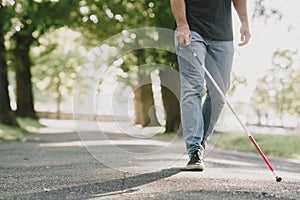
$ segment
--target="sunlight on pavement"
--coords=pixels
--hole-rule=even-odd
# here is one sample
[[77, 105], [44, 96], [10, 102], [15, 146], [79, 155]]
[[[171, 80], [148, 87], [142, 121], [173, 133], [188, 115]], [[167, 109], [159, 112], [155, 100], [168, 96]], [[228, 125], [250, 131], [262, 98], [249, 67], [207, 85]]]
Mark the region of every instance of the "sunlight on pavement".
[[157, 134], [164, 132], [165, 128], [161, 126], [147, 127], [143, 127], [138, 125], [134, 125], [130, 122], [119, 122], [115, 121], [109, 122], [87, 121], [81, 120], [77, 120], [78, 124], [73, 120], [62, 120], [44, 119], [40, 119], [40, 123], [46, 126], [45, 128], [41, 128], [36, 132], [41, 133], [62, 133], [79, 131], [94, 131], [114, 133], [120, 133], [132, 136], [138, 138], [149, 138]]
[[40, 144], [40, 147], [71, 147], [94, 146], [113, 145], [141, 145], [162, 146], [166, 146], [170, 144], [168, 142], [164, 142], [153, 140], [100, 140], [97, 141], [80, 141], [64, 142], [52, 143], [48, 143]]
[[205, 160], [211, 163], [214, 163], [228, 165], [243, 166], [257, 166], [256, 164], [248, 162], [243, 162], [230, 160], [216, 159], [210, 158], [206, 158]]
[[[272, 175], [269, 173], [265, 173], [267, 172], [263, 169], [253, 168], [253, 170], [238, 168], [223, 168], [217, 167], [219, 168], [208, 168], [203, 172], [182, 172], [177, 174], [172, 177], [177, 178], [200, 178], [221, 179], [233, 179], [262, 181], [272, 181]], [[283, 178], [283, 181], [295, 181], [300, 182], [300, 178], [299, 174], [295, 173], [285, 172], [280, 172], [280, 176], [281, 174]]]

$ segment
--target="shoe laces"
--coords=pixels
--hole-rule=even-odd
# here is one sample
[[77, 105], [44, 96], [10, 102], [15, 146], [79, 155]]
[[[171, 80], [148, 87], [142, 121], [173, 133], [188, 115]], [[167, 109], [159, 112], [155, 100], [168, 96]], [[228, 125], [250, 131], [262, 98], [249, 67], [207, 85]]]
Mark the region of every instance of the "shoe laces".
[[190, 156], [191, 156], [192, 159], [200, 160], [204, 160], [202, 158], [202, 154], [200, 150], [195, 150], [197, 151], [192, 152]]

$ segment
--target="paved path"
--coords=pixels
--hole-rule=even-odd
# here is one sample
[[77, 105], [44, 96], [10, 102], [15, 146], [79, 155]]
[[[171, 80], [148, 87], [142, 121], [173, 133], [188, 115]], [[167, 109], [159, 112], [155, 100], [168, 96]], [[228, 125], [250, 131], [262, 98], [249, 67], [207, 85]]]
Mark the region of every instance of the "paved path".
[[[187, 155], [183, 153], [184, 145], [182, 139], [178, 138], [172, 139], [162, 136], [157, 136], [149, 138], [139, 138], [113, 132], [105, 134], [113, 145], [109, 146], [102, 140], [92, 140], [95, 135], [99, 136], [99, 132], [92, 130], [84, 130], [86, 149], [79, 140], [83, 133], [78, 136], [77, 132], [65, 128], [63, 122], [57, 122], [55, 128], [44, 128], [39, 133], [27, 135], [27, 142], [12, 142], [0, 144], [0, 199], [300, 199], [300, 162], [278, 158], [270, 157], [270, 161], [284, 179], [282, 183], [276, 183], [258, 154], [227, 151], [215, 148], [206, 156], [206, 168], [204, 172], [192, 172], [183, 170], [187, 160]], [[119, 154], [112, 146], [119, 146]], [[168, 148], [161, 148], [167, 144]], [[134, 152], [129, 155], [125, 152]], [[148, 152], [158, 152], [152, 154]]]

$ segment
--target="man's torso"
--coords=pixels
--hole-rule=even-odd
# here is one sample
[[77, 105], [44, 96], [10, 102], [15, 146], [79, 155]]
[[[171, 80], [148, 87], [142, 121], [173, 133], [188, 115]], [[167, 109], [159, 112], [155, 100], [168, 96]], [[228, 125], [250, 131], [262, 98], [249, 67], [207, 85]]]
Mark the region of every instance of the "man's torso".
[[204, 37], [209, 39], [225, 41], [229, 40], [233, 40], [232, 23], [232, 17], [231, 0], [185, 0], [186, 4], [187, 19], [191, 30], [197, 32]]

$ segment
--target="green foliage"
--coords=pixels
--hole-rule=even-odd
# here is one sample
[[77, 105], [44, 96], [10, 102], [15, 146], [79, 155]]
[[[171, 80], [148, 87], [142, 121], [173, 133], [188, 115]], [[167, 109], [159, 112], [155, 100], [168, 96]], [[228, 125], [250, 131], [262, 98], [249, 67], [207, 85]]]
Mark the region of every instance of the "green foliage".
[[76, 77], [76, 72], [79, 70], [80, 66], [85, 59], [86, 49], [82, 46], [80, 41], [81, 37], [81, 34], [70, 30], [66, 28], [62, 28], [55, 31], [51, 31], [39, 39], [40, 46], [32, 49], [32, 57], [34, 61], [32, 69], [33, 79], [32, 79], [35, 84], [37, 88], [43, 95], [40, 94], [40, 101], [52, 97], [55, 99], [70, 96], [73, 88]]
[[300, 115], [300, 98], [299, 94], [300, 82], [300, 69], [296, 62], [299, 56], [297, 51], [285, 50], [277, 50], [273, 55], [273, 68], [267, 72], [267, 73], [264, 77], [260, 79], [257, 87], [252, 98], [255, 105], [256, 109], [260, 110], [264, 109], [265, 113], [269, 109], [274, 109], [280, 117], [284, 114], [295, 114]]
[[10, 30], [11, 26], [10, 18], [13, 16], [13, 12], [12, 8], [9, 3], [5, 3], [5, 1], [2, 1], [0, 4], [0, 34], [4, 35]]
[[17, 121], [20, 126], [20, 128], [26, 132], [32, 132], [37, 131], [37, 129], [44, 127], [42, 124], [41, 125], [37, 119], [25, 118], [19, 118], [21, 117], [17, 118]]
[[0, 142], [3, 141], [15, 141], [13, 140], [21, 141], [25, 141], [25, 139], [23, 136], [25, 133], [35, 131], [39, 128], [40, 128], [44, 127], [39, 123], [39, 121], [35, 119], [25, 118], [17, 118], [17, 119], [19, 126], [20, 127], [13, 127], [1, 124], [0, 125]]
[[261, 17], [265, 18], [266, 21], [270, 19], [272, 19], [281, 20], [283, 17], [280, 11], [280, 9], [272, 7], [270, 7], [270, 1], [273, 1], [271, 0], [255, 0], [255, 6], [252, 18], [257, 18]]
[[272, 99], [271, 101], [272, 96], [274, 96], [272, 89], [271, 91], [272, 86], [268, 81], [268, 76], [266, 76], [258, 80], [258, 85], [255, 90], [252, 97], [253, 107], [260, 112], [267, 112], [269, 108], [270, 110], [272, 107]]
[[135, 0], [103, 0], [99, 1], [89, 0], [82, 0], [79, 4], [79, 15], [78, 19], [82, 20], [78, 22], [78, 26], [73, 26], [71, 27], [81, 31], [86, 38], [90, 45], [95, 46], [101, 41], [125, 30], [133, 29], [143, 27], [156, 27], [173, 28], [174, 22], [169, 4], [169, 1], [147, 0], [133, 1]]
[[23, 134], [21, 134], [25, 131], [21, 129], [20, 128], [8, 126], [6, 125], [0, 124], [0, 142], [3, 141], [10, 141], [15, 140], [22, 141], [23, 139]]
[[[83, 36], [87, 38], [87, 45], [91, 46], [95, 46], [99, 44], [99, 42], [116, 34], [120, 33], [125, 30], [133, 29], [141, 27], [159, 27], [172, 28], [174, 24], [169, 3], [169, 1], [160, 1], [142, 0], [138, 1], [128, 0], [106, 0], [102, 1], [82, 0], [79, 4], [79, 13], [81, 20], [80, 26], [74, 28], [82, 32]], [[121, 58], [125, 62], [120, 66], [122, 70], [129, 75], [126, 79], [126, 83], [130, 84], [136, 79], [135, 70], [137, 66], [148, 63], [149, 59], [154, 56], [147, 50], [146, 50], [137, 58], [136, 52], [131, 53], [126, 55]], [[151, 53], [156, 53], [152, 49]], [[160, 59], [161, 62], [164, 59]]]
[[248, 84], [247, 80], [244, 76], [240, 76], [234, 73], [232, 75], [232, 81], [231, 86], [228, 92], [228, 95], [233, 95], [236, 90], [237, 89], [239, 85], [246, 85]]
[[5, 35], [7, 49], [11, 50], [11, 60], [8, 62], [14, 67], [16, 75], [16, 83], [17, 87], [16, 91], [17, 95], [17, 115], [22, 116], [35, 117], [34, 105], [31, 84], [31, 75], [30, 68], [32, 63], [29, 54], [30, 50], [34, 45], [38, 45], [37, 40], [48, 31], [54, 29], [64, 26], [74, 24], [75, 20], [71, 17], [73, 13], [77, 11], [79, 2], [71, 0], [56, 1], [42, 0], [3, 0], [0, 5], [6, 9], [8, 16], [4, 24], [6, 28]]
[[52, 28], [57, 28], [74, 23], [74, 20], [70, 16], [77, 10], [78, 6], [78, 2], [70, 0], [56, 1], [42, 0], [38, 1], [30, 0], [20, 0], [10, 1], [2, 1], [2, 5], [7, 5], [3, 8], [7, 8], [6, 17], [5, 24], [8, 30], [7, 36], [10, 40], [10, 48], [13, 49], [17, 47], [22, 48], [22, 45], [27, 43], [30, 44], [36, 41], [42, 35]]

